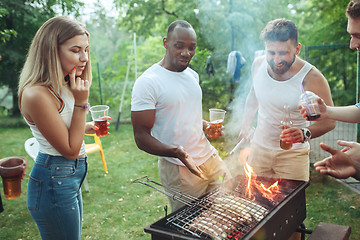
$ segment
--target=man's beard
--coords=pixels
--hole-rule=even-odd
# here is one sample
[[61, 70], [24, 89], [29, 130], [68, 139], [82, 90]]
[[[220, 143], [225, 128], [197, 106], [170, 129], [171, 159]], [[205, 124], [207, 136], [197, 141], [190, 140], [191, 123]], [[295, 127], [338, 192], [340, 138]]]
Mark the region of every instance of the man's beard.
[[180, 65], [182, 66], [177, 65], [176, 67], [176, 71], [179, 72], [181, 72], [185, 70], [188, 66], [187, 64], [186, 66]]
[[296, 56], [294, 56], [293, 60], [290, 62], [282, 61], [279, 63], [284, 65], [285, 66], [281, 69], [277, 69], [275, 66], [274, 60], [272, 60], [268, 61], [268, 63], [272, 70], [275, 74], [279, 74], [280, 75], [286, 73], [291, 67], [295, 60]]
[[189, 61], [187, 64], [182, 64], [178, 61], [174, 62], [174, 65], [173, 65], [175, 69], [175, 71], [180, 72], [184, 71], [189, 65]]

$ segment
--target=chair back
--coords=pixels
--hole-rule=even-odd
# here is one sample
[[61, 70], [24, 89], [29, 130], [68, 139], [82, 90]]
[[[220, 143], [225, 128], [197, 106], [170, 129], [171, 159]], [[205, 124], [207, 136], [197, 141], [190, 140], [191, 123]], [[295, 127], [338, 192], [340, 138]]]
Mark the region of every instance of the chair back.
[[27, 139], [24, 144], [25, 148], [26, 151], [29, 156], [34, 160], [35, 160], [39, 151], [39, 144], [35, 137], [33, 137], [28, 139]]

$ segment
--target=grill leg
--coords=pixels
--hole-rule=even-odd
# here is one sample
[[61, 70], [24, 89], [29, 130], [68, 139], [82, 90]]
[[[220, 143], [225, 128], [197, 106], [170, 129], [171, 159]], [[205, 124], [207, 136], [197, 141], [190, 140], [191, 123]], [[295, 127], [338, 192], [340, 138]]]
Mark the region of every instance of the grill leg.
[[305, 234], [311, 234], [312, 232], [312, 230], [305, 229], [307, 228], [305, 226], [303, 222], [296, 231], [296, 232], [300, 232], [301, 234], [301, 240], [305, 240]]
[[167, 217], [168, 213], [167, 215], [168, 207], [166, 204], [164, 207], [165, 217]]

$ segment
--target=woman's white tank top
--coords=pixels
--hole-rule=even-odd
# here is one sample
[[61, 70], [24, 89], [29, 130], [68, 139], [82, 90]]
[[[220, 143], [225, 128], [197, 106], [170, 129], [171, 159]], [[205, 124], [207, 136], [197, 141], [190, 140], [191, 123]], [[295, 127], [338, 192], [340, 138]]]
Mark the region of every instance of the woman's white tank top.
[[[66, 92], [68, 91], [63, 91], [61, 95], [60, 96], [50, 87], [49, 86], [49, 91], [58, 99], [60, 103], [60, 108], [57, 110], [64, 121], [68, 129], [70, 128], [73, 113], [74, 107], [74, 100], [73, 96], [68, 93]], [[61, 156], [61, 155], [47, 140], [42, 134], [34, 123], [25, 118], [25, 120], [30, 128], [34, 137], [36, 138], [39, 143], [39, 152], [55, 156]], [[81, 156], [85, 154], [85, 145], [84, 140], [80, 149], [79, 156]]]

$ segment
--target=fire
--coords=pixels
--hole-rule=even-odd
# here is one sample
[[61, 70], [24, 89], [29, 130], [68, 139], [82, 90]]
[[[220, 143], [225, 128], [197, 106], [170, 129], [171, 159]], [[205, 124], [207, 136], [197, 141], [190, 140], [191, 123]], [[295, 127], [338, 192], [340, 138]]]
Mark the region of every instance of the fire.
[[246, 162], [245, 163], [244, 169], [248, 179], [247, 186], [247, 190], [248, 196], [250, 199], [252, 195], [251, 190], [251, 182], [253, 175], [256, 179], [256, 175], [253, 174], [253, 170], [251, 166]]
[[240, 163], [246, 163], [246, 161], [251, 151], [251, 148], [249, 147], [247, 147], [242, 150], [241, 151], [239, 155], [239, 159], [238, 159]]
[[[257, 179], [256, 181], [257, 176], [254, 172], [252, 167], [245, 161], [245, 162], [244, 169], [245, 173], [247, 177], [247, 194], [249, 198], [255, 200], [255, 195], [253, 198], [252, 195], [252, 187], [254, 186], [262, 195], [264, 197], [271, 200], [279, 191], [278, 181], [274, 182], [271, 186], [267, 187], [262, 183], [258, 183]], [[248, 148], [243, 154], [243, 156], [246, 155], [245, 157], [247, 157], [244, 159], [246, 160], [249, 154]]]
[[279, 190], [278, 181], [277, 181], [274, 183], [269, 187], [267, 189], [262, 182], [260, 185], [260, 189], [258, 186], [256, 186], [265, 198], [272, 199], [274, 195], [275, 194], [279, 192]]
[[242, 232], [235, 230], [237, 231], [235, 231], [232, 233], [228, 235], [228, 239], [233, 239], [237, 240], [241, 238], [240, 237], [244, 234]]

